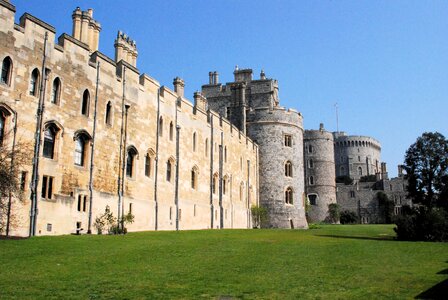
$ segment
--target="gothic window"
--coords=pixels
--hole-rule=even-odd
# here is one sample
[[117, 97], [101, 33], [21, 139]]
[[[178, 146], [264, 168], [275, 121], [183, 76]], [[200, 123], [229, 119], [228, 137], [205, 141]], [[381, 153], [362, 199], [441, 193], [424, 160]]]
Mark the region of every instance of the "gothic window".
[[168, 159], [166, 166], [166, 180], [169, 182], [171, 182], [172, 172], [172, 162], [169, 160]]
[[311, 176], [309, 178], [309, 185], [314, 185], [314, 178], [315, 177]]
[[310, 206], [311, 205], [317, 205], [317, 194], [310, 194], [308, 196]]
[[131, 178], [135, 176], [135, 161], [136, 157], [138, 154], [137, 150], [132, 146], [130, 147], [129, 147], [127, 151], [126, 164], [126, 175]]
[[55, 127], [50, 125], [45, 129], [44, 134], [44, 135], [43, 156], [47, 158], [53, 159], [54, 158], [54, 154], [56, 138], [56, 129]]
[[152, 159], [150, 155], [148, 154], [146, 154], [145, 159], [145, 176], [147, 177], [151, 177], [152, 163]]
[[10, 84], [12, 69], [12, 61], [9, 56], [7, 57], [5, 57], [2, 64], [1, 79], [0, 78], [1, 83], [3, 83], [7, 85], [11, 85]]
[[50, 100], [52, 104], [59, 104], [61, 87], [61, 82], [59, 78], [57, 77], [56, 77], [53, 82], [53, 83]]
[[109, 101], [106, 106], [105, 120], [105, 124], [108, 125], [112, 125], [112, 106], [111, 101]]
[[170, 122], [169, 133], [169, 137], [170, 141], [173, 141], [174, 137], [174, 127], [173, 122]]
[[193, 134], [192, 140], [193, 152], [197, 151], [196, 150], [196, 147], [197, 135], [195, 131]]
[[39, 76], [40, 78], [39, 72], [37, 68], [36, 68], [32, 71], [29, 86], [29, 91], [30, 95], [35, 96], [39, 95], [38, 94], [38, 88]]
[[290, 135], [284, 135], [284, 145], [287, 147], [292, 147], [292, 136]]
[[161, 116], [159, 119], [159, 129], [158, 127], [159, 132], [158, 133], [161, 138], [163, 135], [163, 119]]
[[287, 204], [291, 204], [292, 206], [293, 202], [293, 191], [291, 187], [288, 187], [285, 192], [285, 203]]
[[50, 176], [44, 175], [42, 178], [41, 197], [44, 199], [52, 199], [53, 193], [53, 180], [54, 178]]
[[345, 175], [345, 169], [342, 165], [340, 168], [340, 175], [343, 176]]
[[0, 147], [3, 143], [3, 142], [5, 134], [5, 129], [6, 117], [2, 110], [0, 110]]
[[355, 198], [355, 191], [350, 191], [350, 198]]
[[361, 176], [363, 175], [362, 168], [360, 167], [358, 167], [358, 175]]
[[88, 90], [86, 89], [83, 94], [82, 101], [81, 110], [81, 114], [87, 117], [88, 117], [89, 113], [90, 99], [90, 95]]
[[218, 174], [214, 174], [212, 182], [212, 193], [215, 194], [216, 194], [217, 188]]
[[191, 171], [191, 188], [193, 189], [197, 189], [198, 177], [198, 171], [197, 167], [193, 167]]
[[358, 161], [360, 162], [361, 161], [361, 157], [359, 155], [358, 157]]
[[288, 177], [292, 177], [292, 163], [289, 161], [288, 160], [285, 164], [285, 176]]
[[312, 145], [308, 145], [308, 151], [309, 153], [313, 153], [314, 149]]
[[314, 168], [314, 163], [313, 159], [309, 159], [308, 162], [308, 166], [310, 169]]
[[86, 150], [86, 145], [88, 138], [87, 139], [84, 135], [80, 135], [76, 138], [75, 143], [75, 150], [74, 159], [75, 165], [80, 166], [84, 166], [85, 164]]

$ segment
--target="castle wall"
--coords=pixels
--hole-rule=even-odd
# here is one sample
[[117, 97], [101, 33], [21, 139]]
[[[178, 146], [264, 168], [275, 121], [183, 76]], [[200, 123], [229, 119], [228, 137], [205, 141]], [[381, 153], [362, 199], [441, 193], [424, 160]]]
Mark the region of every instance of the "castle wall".
[[308, 213], [309, 220], [313, 222], [323, 222], [328, 215], [328, 205], [332, 203], [336, 203], [336, 190], [335, 171], [334, 154], [333, 137], [332, 133], [328, 132], [322, 128], [319, 130], [305, 130], [304, 142], [305, 170], [305, 178], [306, 192], [310, 206]]
[[356, 180], [360, 179], [362, 176], [373, 175], [381, 171], [381, 146], [379, 142], [371, 137], [363, 136], [347, 136], [343, 133], [334, 133], [335, 162], [336, 176], [348, 176]]
[[[37, 235], [64, 234], [75, 233], [78, 221], [86, 233], [89, 216], [89, 188], [91, 140], [87, 143], [84, 155], [85, 161], [81, 167], [75, 164], [75, 141], [81, 131], [91, 137], [93, 133], [97, 71], [99, 66], [99, 79], [93, 177], [92, 222], [109, 207], [114, 216], [131, 211], [135, 216], [135, 222], [127, 226], [130, 231], [218, 228], [251, 228], [250, 206], [258, 202], [258, 172], [240, 166], [240, 158], [251, 162], [250, 167], [254, 168], [258, 159], [258, 146], [251, 140], [212, 111], [207, 112], [193, 106], [190, 102], [159, 83], [124, 61], [117, 62], [98, 52], [90, 52], [87, 45], [64, 33], [55, 41], [55, 28], [25, 13], [19, 24], [14, 24], [14, 6], [0, 0], [0, 61], [9, 56], [13, 63], [11, 84], [0, 83], [0, 105], [10, 108], [17, 116], [17, 138], [33, 147], [39, 95], [30, 95], [29, 89], [31, 73], [36, 67], [41, 77], [45, 33], [48, 33], [46, 69], [48, 69], [44, 95], [43, 130], [51, 123], [57, 128], [54, 158], [46, 158], [40, 153], [38, 196]], [[27, 172], [24, 202], [14, 201], [13, 212], [18, 218], [17, 226], [12, 230], [11, 235], [27, 235], [30, 224], [30, 189], [33, 151], [22, 169]], [[212, 193], [211, 175], [219, 171], [219, 144], [227, 151], [227, 159], [223, 163], [221, 179], [227, 179], [226, 193], [220, 197], [220, 192]], [[126, 141], [123, 149], [136, 152], [133, 162], [131, 177], [121, 174], [121, 164], [120, 145], [122, 128], [126, 128]], [[41, 196], [43, 176], [51, 177], [53, 181], [51, 198]], [[53, 83], [57, 77], [61, 82], [60, 96], [55, 104], [51, 102]], [[82, 100], [86, 90], [91, 94], [86, 116], [82, 114]], [[124, 178], [124, 193], [119, 213], [118, 177]], [[78, 198], [87, 199], [87, 205], [78, 210]], [[172, 163], [171, 179], [167, 180], [167, 161]], [[111, 105], [110, 118], [106, 121], [106, 111], [109, 101]], [[192, 182], [192, 170], [198, 173], [194, 188]], [[145, 169], [146, 157], [150, 158], [149, 175]], [[11, 136], [6, 136], [5, 145], [12, 145]], [[196, 135], [196, 151], [192, 149], [194, 132]], [[12, 128], [12, 118], [8, 117], [8, 129]], [[240, 183], [245, 188], [242, 197], [239, 188]], [[163, 117], [163, 131], [160, 127], [159, 117]], [[122, 107], [129, 106], [127, 117]], [[174, 130], [170, 136], [170, 122]], [[179, 127], [179, 138], [175, 135]]]

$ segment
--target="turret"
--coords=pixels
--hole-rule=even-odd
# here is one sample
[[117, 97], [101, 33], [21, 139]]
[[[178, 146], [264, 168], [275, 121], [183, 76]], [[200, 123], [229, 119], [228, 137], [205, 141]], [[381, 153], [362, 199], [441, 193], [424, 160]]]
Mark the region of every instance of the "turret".
[[184, 90], [185, 84], [184, 80], [178, 77], [175, 77], [173, 81], [174, 91], [178, 96], [183, 97], [184, 95]]

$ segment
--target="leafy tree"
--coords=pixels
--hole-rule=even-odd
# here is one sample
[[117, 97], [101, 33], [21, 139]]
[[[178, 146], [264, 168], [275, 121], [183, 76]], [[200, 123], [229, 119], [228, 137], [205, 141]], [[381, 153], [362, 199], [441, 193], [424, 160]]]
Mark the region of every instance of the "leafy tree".
[[440, 133], [425, 132], [422, 136], [418, 138], [416, 142], [410, 146], [406, 153], [404, 168], [407, 174], [408, 184], [407, 190], [408, 196], [412, 199], [414, 203], [418, 203], [426, 206], [430, 208], [434, 206], [442, 206], [446, 208], [448, 200], [447, 198], [448, 194], [447, 188], [448, 180], [448, 140]]
[[328, 212], [329, 216], [326, 219], [327, 222], [331, 223], [336, 224], [340, 222], [340, 207], [339, 205], [335, 203], [332, 203], [328, 205]]
[[344, 183], [346, 185], [351, 185], [353, 183], [353, 179], [350, 177], [346, 175], [342, 175], [344, 176], [337, 176], [336, 179], [336, 183]]
[[256, 228], [260, 228], [265, 226], [268, 220], [268, 213], [266, 208], [262, 206], [252, 205], [251, 210], [252, 217], [253, 223], [253, 227]]
[[380, 209], [383, 213], [384, 217], [384, 222], [388, 224], [389, 224], [393, 222], [394, 212], [394, 208], [395, 204], [394, 204], [393, 200], [389, 199], [389, 198], [386, 193], [385, 193], [381, 191], [376, 193], [376, 198], [378, 201]]

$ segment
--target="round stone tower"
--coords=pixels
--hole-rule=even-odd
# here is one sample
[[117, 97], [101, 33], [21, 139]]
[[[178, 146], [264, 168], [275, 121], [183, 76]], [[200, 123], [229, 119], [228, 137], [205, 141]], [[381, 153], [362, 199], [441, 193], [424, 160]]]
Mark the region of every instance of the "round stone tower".
[[332, 203], [336, 203], [336, 181], [335, 168], [334, 153], [333, 134], [325, 130], [321, 123], [319, 130], [306, 130], [304, 138], [305, 175], [305, 185], [306, 193], [310, 206], [308, 213], [308, 219], [312, 222], [323, 222], [328, 215], [328, 205]]
[[381, 146], [379, 142], [371, 137], [363, 136], [348, 136], [343, 132], [339, 132], [337, 133], [333, 133], [334, 137], [335, 156], [336, 176], [348, 176], [355, 180], [359, 180], [362, 176], [374, 175], [381, 172]]
[[307, 228], [305, 213], [305, 197], [303, 165], [303, 123], [301, 114], [296, 111], [276, 106], [268, 108], [256, 108], [247, 113], [247, 133], [259, 146], [259, 156], [260, 204], [268, 209], [269, 215], [269, 226], [277, 228]]

